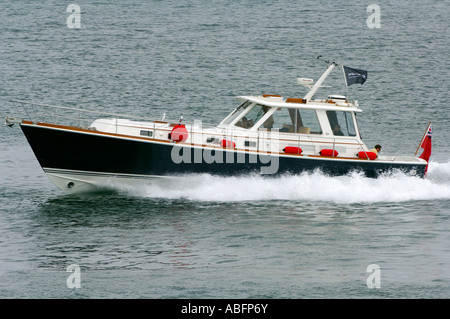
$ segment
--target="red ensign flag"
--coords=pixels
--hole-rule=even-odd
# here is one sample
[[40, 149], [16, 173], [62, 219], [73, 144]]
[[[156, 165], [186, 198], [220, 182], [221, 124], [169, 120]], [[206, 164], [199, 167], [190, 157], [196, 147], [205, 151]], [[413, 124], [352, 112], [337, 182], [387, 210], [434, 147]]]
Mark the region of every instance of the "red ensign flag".
[[[430, 123], [422, 143], [421, 146], [423, 148], [423, 152], [419, 157], [429, 162], [429, 159], [431, 155], [432, 145], [432, 130], [431, 123]], [[425, 171], [426, 174], [428, 167], [428, 165], [427, 164]]]

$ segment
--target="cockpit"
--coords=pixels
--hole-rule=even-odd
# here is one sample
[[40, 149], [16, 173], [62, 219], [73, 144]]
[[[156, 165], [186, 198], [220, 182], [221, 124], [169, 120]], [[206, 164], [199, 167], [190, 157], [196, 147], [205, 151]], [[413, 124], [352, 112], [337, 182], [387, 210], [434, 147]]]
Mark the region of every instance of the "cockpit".
[[304, 108], [282, 107], [262, 104], [246, 100], [221, 122], [220, 126], [228, 126], [255, 131], [262, 130], [278, 130], [278, 132], [291, 133], [314, 134], [321, 135], [326, 131], [328, 135], [341, 136], [356, 136], [356, 118], [353, 118], [353, 112], [333, 110], [320, 110], [312, 108]]
[[294, 133], [321, 134], [322, 132], [315, 110], [314, 110], [274, 107], [253, 103], [247, 101], [242, 104], [221, 123], [222, 124], [234, 126], [247, 129], [256, 130], [265, 129], [267, 130], [278, 129], [279, 132]]

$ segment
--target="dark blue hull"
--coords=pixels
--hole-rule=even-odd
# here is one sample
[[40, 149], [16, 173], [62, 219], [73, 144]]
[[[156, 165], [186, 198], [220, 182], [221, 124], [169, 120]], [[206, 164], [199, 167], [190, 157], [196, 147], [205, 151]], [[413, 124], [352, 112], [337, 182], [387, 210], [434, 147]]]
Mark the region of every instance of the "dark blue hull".
[[347, 174], [353, 171], [362, 171], [367, 177], [376, 177], [381, 173], [396, 169], [423, 177], [425, 172], [425, 165], [416, 163], [415, 164], [374, 161], [356, 159], [286, 155], [267, 155], [256, 153], [248, 153], [218, 148], [214, 150], [202, 148], [193, 148], [187, 145], [181, 149], [177, 144], [149, 139], [147, 140], [75, 129], [65, 129], [48, 126], [22, 124], [21, 127], [40, 164], [44, 168], [56, 169], [68, 171], [79, 171], [111, 174], [153, 176], [170, 176], [184, 174], [208, 173], [214, 175], [226, 175], [263, 174], [269, 176], [278, 176], [284, 174], [299, 174], [305, 171], [311, 171], [319, 169], [326, 173], [334, 176]]

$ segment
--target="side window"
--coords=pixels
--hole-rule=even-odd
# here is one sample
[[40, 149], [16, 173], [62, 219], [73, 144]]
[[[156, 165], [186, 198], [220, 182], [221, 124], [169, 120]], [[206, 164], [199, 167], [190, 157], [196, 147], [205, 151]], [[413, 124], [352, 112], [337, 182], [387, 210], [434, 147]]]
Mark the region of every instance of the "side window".
[[356, 136], [356, 131], [351, 112], [337, 111], [326, 111], [327, 115], [332, 131], [335, 136]]
[[298, 132], [300, 133], [321, 134], [322, 134], [322, 131], [318, 120], [317, 115], [315, 110], [310, 110], [300, 109], [299, 111]]
[[260, 128], [265, 128], [269, 129], [274, 128], [278, 128], [280, 132], [300, 133], [309, 134], [322, 134], [322, 132], [315, 110], [293, 109], [280, 108], [262, 124]]
[[273, 129], [277, 129], [281, 132], [294, 132], [294, 127], [292, 119], [287, 108], [278, 108], [259, 128]]

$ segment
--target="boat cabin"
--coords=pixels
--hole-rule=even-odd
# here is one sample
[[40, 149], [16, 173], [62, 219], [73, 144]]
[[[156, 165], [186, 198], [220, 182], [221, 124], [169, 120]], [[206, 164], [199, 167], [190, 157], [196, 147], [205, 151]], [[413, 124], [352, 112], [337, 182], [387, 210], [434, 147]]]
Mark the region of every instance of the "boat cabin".
[[143, 136], [143, 130], [151, 139], [166, 140], [208, 147], [231, 147], [239, 151], [265, 152], [283, 154], [287, 153], [285, 147], [295, 147], [298, 151], [297, 155], [310, 156], [325, 156], [330, 153], [332, 157], [348, 157], [355, 158], [359, 152], [367, 152], [368, 148], [362, 142], [357, 125], [356, 114], [361, 112], [356, 101], [352, 103], [343, 95], [330, 95], [325, 99], [312, 99], [315, 93], [335, 65], [331, 65], [320, 79], [312, 86], [312, 80], [300, 78], [298, 82], [310, 88], [304, 98], [284, 98], [280, 95], [264, 94], [260, 96], [237, 96], [241, 104], [233, 111], [217, 126], [208, 128], [196, 125], [183, 124], [182, 132], [173, 132], [181, 126], [175, 124], [161, 121], [154, 121], [150, 123], [129, 123], [124, 120], [119, 120], [120, 125], [114, 120], [97, 120], [90, 126], [102, 131]]
[[282, 153], [286, 147], [293, 146], [301, 149], [304, 155], [324, 155], [320, 152], [325, 149], [333, 150], [332, 156], [354, 157], [359, 151], [369, 151], [361, 140], [357, 123], [356, 114], [362, 112], [358, 107], [357, 102], [351, 103], [343, 95], [329, 95], [327, 99], [284, 98], [279, 95], [271, 95], [267, 94], [260, 96], [241, 96], [237, 98], [243, 102], [219, 124], [218, 128], [232, 130], [236, 140], [239, 135], [256, 136], [270, 139], [272, 135], [277, 134], [272, 138], [277, 140], [279, 147], [265, 147], [266, 151], [278, 151]]
[[362, 111], [347, 101], [344, 96], [330, 96], [325, 100], [320, 100], [308, 101], [304, 99], [294, 98], [283, 99], [280, 95], [264, 95], [259, 97], [245, 96], [237, 97], [243, 102], [219, 124], [219, 127], [234, 129], [244, 129], [252, 131], [265, 130], [270, 131], [276, 129], [280, 133], [312, 134], [327, 137], [348, 137], [359, 138], [355, 113]]

